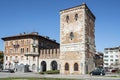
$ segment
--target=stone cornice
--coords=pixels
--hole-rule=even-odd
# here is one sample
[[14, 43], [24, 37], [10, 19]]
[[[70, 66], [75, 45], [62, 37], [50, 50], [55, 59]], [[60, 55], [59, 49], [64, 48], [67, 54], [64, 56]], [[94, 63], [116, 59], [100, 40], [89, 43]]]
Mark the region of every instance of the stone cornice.
[[61, 10], [60, 9], [60, 14], [66, 13], [72, 11], [76, 10], [83, 9], [86, 7], [82, 5], [78, 5], [80, 6], [77, 6], [65, 9]]
[[95, 20], [95, 17], [91, 11], [90, 10], [84, 2], [82, 5], [80, 5], [73, 7], [61, 10], [60, 9], [60, 14], [61, 14], [73, 11], [77, 10], [84, 9], [88, 12], [89, 12], [89, 15], [90, 13]]

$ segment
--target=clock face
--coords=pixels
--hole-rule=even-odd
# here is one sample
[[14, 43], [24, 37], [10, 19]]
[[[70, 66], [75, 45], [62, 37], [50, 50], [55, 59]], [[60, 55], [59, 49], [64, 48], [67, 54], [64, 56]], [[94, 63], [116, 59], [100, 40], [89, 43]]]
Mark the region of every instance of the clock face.
[[70, 32], [70, 38], [72, 41], [74, 37], [74, 33], [72, 32]]

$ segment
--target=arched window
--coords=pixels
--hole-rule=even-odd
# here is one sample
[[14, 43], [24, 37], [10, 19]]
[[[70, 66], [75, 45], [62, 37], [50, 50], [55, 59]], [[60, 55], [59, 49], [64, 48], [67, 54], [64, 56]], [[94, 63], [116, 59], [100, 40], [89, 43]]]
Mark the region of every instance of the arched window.
[[12, 63], [10, 63], [9, 66], [10, 70], [11, 69], [14, 67]]
[[24, 59], [22, 55], [21, 58], [22, 61]]
[[32, 70], [35, 70], [35, 64], [32, 65]]
[[78, 64], [76, 62], [74, 65], [74, 71], [78, 71]]
[[75, 19], [77, 22], [78, 16], [78, 14], [75, 14]]
[[65, 70], [69, 70], [69, 64], [67, 62], [65, 65]]
[[68, 23], [69, 17], [67, 14], [66, 19], [67, 24]]
[[29, 49], [27, 47], [26, 52], [29, 52]]
[[18, 59], [18, 56], [15, 56], [15, 59]]
[[12, 60], [12, 56], [10, 56], [10, 60]]

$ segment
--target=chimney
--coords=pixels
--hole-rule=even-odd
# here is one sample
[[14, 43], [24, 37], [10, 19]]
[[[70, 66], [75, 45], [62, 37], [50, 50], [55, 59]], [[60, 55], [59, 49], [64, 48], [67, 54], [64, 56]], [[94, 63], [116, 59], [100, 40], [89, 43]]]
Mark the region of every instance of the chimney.
[[26, 32], [22, 32], [25, 34], [26, 34]]
[[38, 32], [33, 32], [30, 34], [38, 35]]

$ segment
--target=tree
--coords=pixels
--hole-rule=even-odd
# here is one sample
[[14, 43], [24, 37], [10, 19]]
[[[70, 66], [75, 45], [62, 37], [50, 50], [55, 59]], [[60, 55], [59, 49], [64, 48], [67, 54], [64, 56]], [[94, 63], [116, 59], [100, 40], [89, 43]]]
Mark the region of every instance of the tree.
[[4, 55], [2, 51], [0, 51], [0, 64], [3, 64], [3, 59]]

